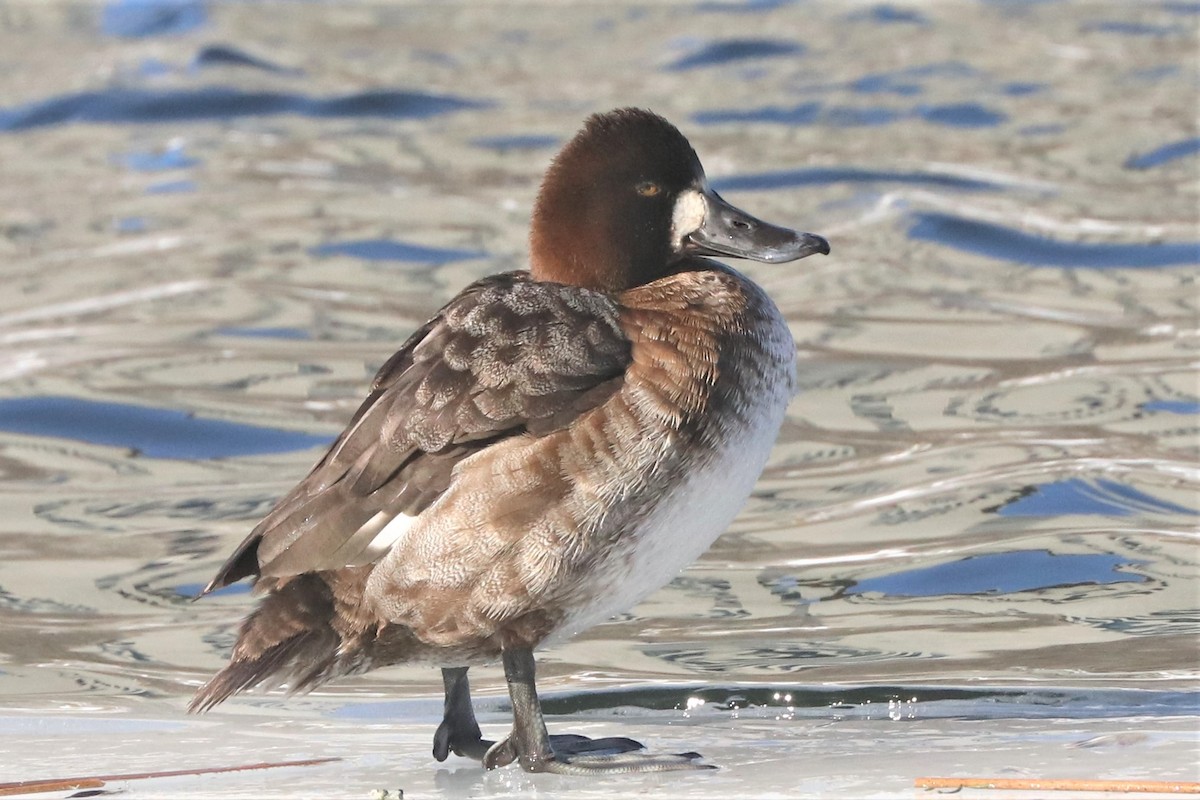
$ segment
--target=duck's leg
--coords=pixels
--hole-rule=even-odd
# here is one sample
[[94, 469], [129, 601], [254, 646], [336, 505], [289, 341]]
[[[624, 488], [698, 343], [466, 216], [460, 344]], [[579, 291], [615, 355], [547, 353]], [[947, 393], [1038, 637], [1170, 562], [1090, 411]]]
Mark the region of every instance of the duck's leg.
[[535, 663], [531, 648], [503, 650], [503, 662], [513, 708], [514, 726], [509, 738], [490, 747], [483, 759], [484, 767], [491, 769], [517, 760], [526, 771], [576, 775], [596, 775], [714, 768], [695, 762], [701, 756], [695, 752], [667, 755], [656, 755], [628, 752], [634, 749], [641, 749], [641, 745], [629, 739], [617, 738], [592, 740], [585, 737], [550, 737], [546, 729], [535, 685]]
[[445, 695], [443, 720], [435, 733], [433, 749], [433, 755], [438, 762], [445, 761], [451, 751], [460, 756], [481, 760], [494, 742], [483, 739], [472, 708], [466, 667], [442, 668]]
[[[442, 669], [445, 693], [444, 716], [434, 736], [433, 755], [437, 761], [445, 761], [451, 752], [457, 755], [482, 761], [495, 742], [483, 738], [473, 711], [466, 667]], [[624, 737], [612, 737], [594, 740], [584, 736], [567, 734], [549, 737], [553, 751], [562, 754], [613, 754], [642, 749], [642, 744]], [[501, 766], [515, 760], [515, 755], [509, 755], [506, 760], [499, 761], [493, 766]]]

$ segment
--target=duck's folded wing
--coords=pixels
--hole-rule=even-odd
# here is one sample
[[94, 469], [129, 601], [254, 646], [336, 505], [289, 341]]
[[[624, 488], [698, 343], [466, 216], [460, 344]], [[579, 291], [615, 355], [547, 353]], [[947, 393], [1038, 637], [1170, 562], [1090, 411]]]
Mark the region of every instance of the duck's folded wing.
[[465, 289], [417, 332], [378, 372], [370, 393], [346, 429], [303, 481], [282, 499], [230, 557], [204, 591], [209, 592], [249, 575], [285, 576], [370, 562], [385, 552], [389, 535], [426, 509], [450, 484], [454, 467], [465, 458], [501, 440], [518, 435], [540, 436], [563, 427], [619, 390], [630, 358], [630, 344], [619, 327], [617, 306], [608, 296], [581, 288], [530, 281], [525, 273], [509, 273], [484, 279]]

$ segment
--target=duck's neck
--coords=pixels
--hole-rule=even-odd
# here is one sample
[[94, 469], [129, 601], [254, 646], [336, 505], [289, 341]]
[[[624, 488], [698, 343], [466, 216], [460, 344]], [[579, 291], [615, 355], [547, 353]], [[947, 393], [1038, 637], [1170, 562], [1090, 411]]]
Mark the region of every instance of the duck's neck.
[[615, 244], [618, 240], [604, 218], [570, 203], [550, 203], [539, 197], [530, 234], [530, 263], [533, 279], [579, 286], [612, 293], [620, 292], [636, 284], [634, 259], [630, 253], [623, 253]]

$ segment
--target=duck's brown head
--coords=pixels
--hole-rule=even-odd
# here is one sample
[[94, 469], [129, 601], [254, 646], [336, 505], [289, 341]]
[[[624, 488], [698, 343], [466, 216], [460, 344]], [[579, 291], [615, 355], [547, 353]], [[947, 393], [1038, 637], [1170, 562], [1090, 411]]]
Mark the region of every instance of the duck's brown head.
[[821, 237], [767, 224], [731, 206], [709, 188], [700, 161], [686, 138], [670, 122], [647, 110], [628, 108], [590, 116], [584, 127], [555, 158], [546, 174], [534, 208], [531, 235], [531, 268], [535, 279], [616, 292], [648, 283], [683, 268], [688, 257], [698, 255], [723, 255], [775, 263], [795, 260], [814, 253], [829, 253], [829, 244]]

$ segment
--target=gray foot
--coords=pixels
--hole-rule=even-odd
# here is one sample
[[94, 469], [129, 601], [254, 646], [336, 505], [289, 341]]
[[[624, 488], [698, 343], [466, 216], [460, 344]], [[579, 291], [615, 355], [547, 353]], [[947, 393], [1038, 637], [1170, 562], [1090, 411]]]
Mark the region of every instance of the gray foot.
[[[497, 742], [482, 738], [477, 728], [473, 734], [444, 720], [435, 734], [433, 752], [435, 759], [444, 762], [450, 753], [482, 762], [492, 748], [496, 750], [491, 768], [506, 765], [517, 759], [515, 752], [507, 739], [497, 749]], [[551, 749], [559, 756], [570, 757], [584, 755], [600, 757], [616, 755], [645, 748], [640, 742], [624, 737], [609, 737], [594, 739], [581, 735], [565, 734], [549, 736]]]
[[549, 736], [551, 748], [557, 756], [573, 756], [582, 755], [603, 756], [616, 755], [644, 749], [644, 745], [638, 741], [625, 737], [608, 737], [593, 739], [585, 736], [574, 734], [558, 734]]
[[480, 761], [493, 743], [483, 739], [471, 705], [466, 667], [456, 668], [446, 668], [442, 669], [445, 692], [444, 718], [435, 733], [432, 753], [438, 762], [445, 761], [450, 753]]
[[483, 738], [471, 706], [466, 668], [445, 668], [443, 672], [446, 696], [443, 719], [434, 736], [433, 755], [439, 762], [447, 759], [450, 753], [480, 761], [487, 770], [518, 763], [526, 771], [578, 776], [716, 769], [711, 765], [697, 763], [701, 756], [694, 752], [675, 754], [651, 754], [636, 752], [645, 749], [641, 743], [625, 737], [591, 738], [579, 735], [547, 735], [534, 683], [534, 659], [529, 649], [504, 650], [503, 657], [514, 713], [514, 726], [509, 738], [496, 742]]
[[[450, 753], [481, 762], [496, 742], [483, 738], [472, 709], [466, 668], [443, 668], [446, 699], [443, 719], [435, 733], [432, 752], [438, 762], [446, 761]], [[623, 737], [612, 737], [593, 739], [580, 735], [567, 734], [548, 737], [553, 751], [562, 756], [589, 755], [613, 755], [643, 749], [642, 743]], [[515, 755], [503, 763], [511, 763]]]
[[581, 736], [548, 736], [535, 687], [535, 664], [532, 652], [529, 648], [510, 648], [503, 651], [502, 656], [514, 714], [512, 735], [488, 749], [481, 761], [486, 769], [492, 769], [516, 762], [526, 771], [580, 776], [713, 769], [711, 765], [696, 763], [700, 755], [694, 752], [658, 755], [633, 752], [642, 749], [641, 744], [631, 739], [619, 737], [592, 740]]

